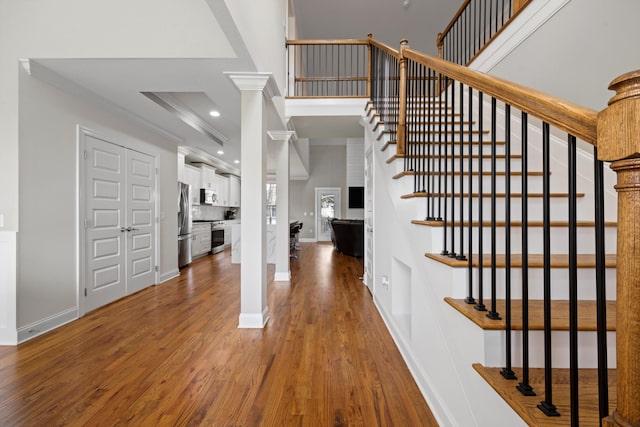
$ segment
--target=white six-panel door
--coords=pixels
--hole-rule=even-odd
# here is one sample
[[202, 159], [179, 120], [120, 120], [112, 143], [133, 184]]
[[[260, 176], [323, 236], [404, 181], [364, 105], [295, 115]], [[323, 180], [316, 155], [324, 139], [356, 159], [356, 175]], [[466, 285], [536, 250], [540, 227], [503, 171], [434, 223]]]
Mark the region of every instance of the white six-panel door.
[[155, 267], [154, 256], [155, 204], [154, 199], [155, 167], [154, 160], [151, 156], [127, 149], [126, 156], [127, 170], [126, 181], [127, 197], [126, 201], [127, 231], [127, 294], [139, 291], [153, 284]]
[[144, 288], [154, 283], [155, 213], [155, 172], [154, 159], [147, 155], [101, 140], [90, 135], [85, 135], [85, 263], [85, 312], [89, 311]]

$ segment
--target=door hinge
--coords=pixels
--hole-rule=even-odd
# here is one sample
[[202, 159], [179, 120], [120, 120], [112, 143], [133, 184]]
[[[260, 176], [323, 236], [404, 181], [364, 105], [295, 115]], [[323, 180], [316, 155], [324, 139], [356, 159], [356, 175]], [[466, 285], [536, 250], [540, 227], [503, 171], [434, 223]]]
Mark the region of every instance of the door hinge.
[[84, 228], [86, 229], [88, 226], [88, 221], [85, 217], [84, 222]]
[[159, 267], [157, 266], [155, 266], [155, 271], [158, 272], [159, 271]]
[[86, 150], [84, 150], [83, 155], [84, 159], [86, 160], [88, 155]]
[[87, 297], [87, 288], [84, 288], [84, 296]]

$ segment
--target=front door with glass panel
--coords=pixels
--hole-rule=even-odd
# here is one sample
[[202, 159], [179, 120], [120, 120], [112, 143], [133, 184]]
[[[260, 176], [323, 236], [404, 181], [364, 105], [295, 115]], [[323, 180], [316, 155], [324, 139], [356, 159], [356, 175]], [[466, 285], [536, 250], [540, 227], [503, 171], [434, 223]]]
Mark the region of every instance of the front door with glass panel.
[[316, 198], [316, 241], [331, 241], [331, 230], [330, 221], [334, 218], [340, 218], [341, 214], [341, 188], [315, 188]]

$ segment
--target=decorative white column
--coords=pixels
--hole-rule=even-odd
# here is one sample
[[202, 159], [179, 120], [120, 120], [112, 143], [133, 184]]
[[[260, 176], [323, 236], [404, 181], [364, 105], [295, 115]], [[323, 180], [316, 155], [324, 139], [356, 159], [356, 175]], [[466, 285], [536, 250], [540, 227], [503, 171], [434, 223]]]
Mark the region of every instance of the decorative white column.
[[273, 142], [270, 143], [276, 148], [276, 217], [276, 264], [274, 280], [288, 282], [291, 277], [290, 269], [289, 246], [289, 178], [290, 166], [289, 143], [290, 139], [295, 133], [291, 131], [270, 131], [268, 133]]
[[241, 207], [242, 211], [241, 230], [241, 304], [238, 328], [263, 328], [269, 320], [269, 312], [267, 304], [266, 221], [266, 112], [265, 97], [269, 100], [279, 92], [271, 73], [226, 73], [241, 91]]

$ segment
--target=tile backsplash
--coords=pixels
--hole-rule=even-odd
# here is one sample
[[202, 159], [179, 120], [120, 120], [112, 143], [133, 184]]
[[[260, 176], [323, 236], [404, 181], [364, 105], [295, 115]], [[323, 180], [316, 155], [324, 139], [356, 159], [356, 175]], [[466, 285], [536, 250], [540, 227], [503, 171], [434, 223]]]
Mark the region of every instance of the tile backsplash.
[[193, 205], [192, 208], [193, 220], [224, 220], [224, 212], [229, 208], [219, 206], [199, 205]]

